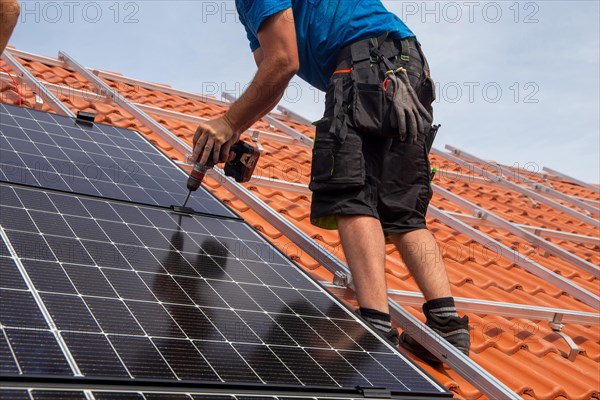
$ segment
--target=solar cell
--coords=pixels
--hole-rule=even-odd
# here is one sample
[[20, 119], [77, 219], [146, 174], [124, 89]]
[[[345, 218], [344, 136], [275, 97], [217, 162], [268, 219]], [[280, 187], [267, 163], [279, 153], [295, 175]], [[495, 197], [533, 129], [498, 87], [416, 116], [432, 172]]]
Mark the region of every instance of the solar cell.
[[[97, 123], [90, 127], [78, 124], [71, 118], [7, 104], [0, 104], [0, 180], [28, 185], [108, 198], [167, 207], [180, 204], [187, 192], [185, 185], [187, 175], [153, 145], [137, 132]], [[204, 189], [200, 188], [190, 199], [188, 206], [199, 212], [229, 217], [237, 216]]]
[[[270, 386], [347, 388], [381, 386], [393, 391], [439, 395], [447, 392], [373, 333], [349, 311], [267, 243], [245, 223], [202, 215], [180, 216], [159, 208], [0, 183], [1, 197], [8, 199], [2, 214], [17, 215], [29, 223], [15, 224], [12, 217], [0, 217], [3, 236], [9, 241], [17, 268], [7, 268], [8, 284], [2, 291], [3, 301], [7, 290], [9, 306], [2, 306], [1, 322], [8, 341], [0, 354], [7, 359], [9, 353], [25, 374], [31, 374], [33, 365], [39, 374], [72, 375], [58, 343], [64, 343], [81, 373], [88, 377], [154, 379], [235, 384], [250, 383], [265, 387]], [[44, 316], [36, 311], [36, 302], [28, 298], [33, 288], [47, 311]], [[25, 290], [12, 288], [19, 285], [17, 273], [26, 273], [30, 280]], [[47, 332], [43, 345], [38, 342], [37, 332]], [[36, 335], [27, 335], [30, 323], [37, 326]], [[72, 212], [59, 206], [68, 201], [74, 206]], [[41, 327], [48, 318], [56, 330]]]

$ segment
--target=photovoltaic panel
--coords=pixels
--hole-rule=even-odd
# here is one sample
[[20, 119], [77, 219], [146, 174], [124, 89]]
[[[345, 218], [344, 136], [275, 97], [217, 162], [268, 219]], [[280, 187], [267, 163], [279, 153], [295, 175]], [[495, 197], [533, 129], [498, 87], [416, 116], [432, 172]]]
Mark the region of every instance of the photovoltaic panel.
[[[90, 127], [76, 123], [72, 118], [0, 103], [0, 180], [39, 187], [166, 207], [180, 204], [187, 193], [186, 184], [186, 174], [171, 160], [164, 155], [152, 144], [137, 132], [97, 123]], [[199, 212], [235, 218], [233, 213], [203, 188], [199, 188], [190, 199], [188, 206]]]
[[[350, 388], [380, 386], [399, 393], [425, 393], [431, 395], [447, 395], [446, 391], [391, 347], [389, 343], [369, 331], [365, 325], [244, 223], [201, 215], [183, 216], [158, 208], [5, 184], [0, 184], [3, 211], [0, 215], [0, 224], [13, 252], [56, 328], [59, 340], [69, 351], [78, 369], [86, 377], [249, 384], [265, 387], [276, 384], [291, 387]], [[22, 355], [10, 353], [17, 365], [22, 357], [35, 358], [38, 354], [25, 351]]]

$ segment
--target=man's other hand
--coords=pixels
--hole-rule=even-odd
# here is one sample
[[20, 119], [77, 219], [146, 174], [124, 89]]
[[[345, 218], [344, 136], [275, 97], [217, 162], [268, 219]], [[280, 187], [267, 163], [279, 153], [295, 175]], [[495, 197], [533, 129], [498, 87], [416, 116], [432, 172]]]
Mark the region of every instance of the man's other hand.
[[192, 156], [194, 160], [197, 160], [201, 153], [203, 155], [199, 161], [202, 165], [206, 164], [208, 158], [212, 153], [214, 164], [228, 161], [231, 146], [239, 140], [239, 133], [235, 133], [231, 125], [225, 116], [199, 124], [194, 136], [193, 141], [194, 146]]

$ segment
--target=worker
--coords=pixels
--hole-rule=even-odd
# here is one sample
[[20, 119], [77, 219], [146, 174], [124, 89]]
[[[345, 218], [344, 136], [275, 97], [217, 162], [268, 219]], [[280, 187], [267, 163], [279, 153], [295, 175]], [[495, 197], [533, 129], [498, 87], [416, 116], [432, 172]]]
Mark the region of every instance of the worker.
[[295, 74], [326, 93], [324, 117], [317, 122], [309, 187], [312, 191], [311, 224], [328, 229], [338, 229], [345, 256], [351, 272], [362, 317], [393, 343], [401, 345], [427, 362], [440, 362], [415, 340], [415, 332], [399, 332], [392, 327], [388, 304], [385, 272], [386, 240], [394, 243], [425, 297], [424, 311], [427, 325], [468, 356], [470, 345], [468, 318], [457, 314], [446, 270], [436, 240], [426, 227], [425, 213], [432, 194], [428, 153], [432, 133], [432, 104], [436, 94], [428, 65], [419, 42], [409, 28], [378, 0], [311, 0], [307, 1], [273, 0], [268, 1], [236, 0], [236, 6], [258, 68], [257, 72], [248, 88], [223, 116], [200, 124], [194, 136], [194, 160], [201, 155], [201, 165], [211, 156], [215, 163], [227, 161], [230, 147], [239, 139], [240, 134], [265, 115], [279, 102], [290, 80]]
[[20, 11], [20, 7], [17, 0], [0, 0], [0, 55], [2, 54], [16, 25]]

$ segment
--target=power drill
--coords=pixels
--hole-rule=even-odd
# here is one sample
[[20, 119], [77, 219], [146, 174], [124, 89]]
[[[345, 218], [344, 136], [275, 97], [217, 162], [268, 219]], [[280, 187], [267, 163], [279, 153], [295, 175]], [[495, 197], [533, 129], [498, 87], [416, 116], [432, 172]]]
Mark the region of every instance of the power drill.
[[[224, 171], [226, 176], [232, 177], [239, 183], [248, 182], [251, 178], [257, 163], [260, 156], [260, 150], [243, 141], [238, 141], [231, 147], [230, 152], [235, 152], [235, 158], [225, 164]], [[203, 165], [198, 162], [202, 156], [202, 152], [193, 167], [187, 182], [188, 193], [180, 209], [184, 209], [190, 197], [191, 193], [197, 190], [200, 186], [208, 170], [214, 167], [214, 162], [212, 156], [208, 158], [207, 162]]]

